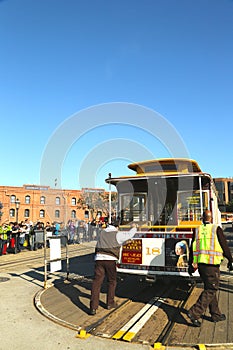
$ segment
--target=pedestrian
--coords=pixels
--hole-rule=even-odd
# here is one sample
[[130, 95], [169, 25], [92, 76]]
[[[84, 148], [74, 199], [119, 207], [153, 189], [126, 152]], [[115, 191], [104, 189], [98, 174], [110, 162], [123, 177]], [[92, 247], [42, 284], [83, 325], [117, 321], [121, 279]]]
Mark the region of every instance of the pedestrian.
[[52, 224], [48, 221], [47, 220], [45, 227], [44, 226], [46, 233], [46, 247], [49, 248], [50, 248], [50, 239], [53, 235], [53, 229]]
[[6, 223], [2, 224], [4, 225], [0, 225], [0, 256], [2, 255], [6, 255], [8, 239], [8, 236], [11, 230], [11, 227]]
[[68, 224], [69, 238], [68, 242], [69, 244], [73, 244], [75, 243], [75, 239], [76, 227], [73, 221], [71, 219]]
[[131, 229], [128, 231], [119, 231], [119, 226], [117, 222], [110, 225], [100, 231], [97, 242], [95, 252], [95, 270], [91, 293], [90, 310], [90, 315], [95, 315], [99, 304], [99, 297], [100, 291], [105, 275], [107, 276], [108, 287], [107, 296], [107, 309], [111, 309], [117, 307], [117, 305], [114, 300], [117, 281], [117, 277], [116, 264], [119, 258], [120, 248], [125, 242], [133, 237], [137, 230], [135, 222], [131, 225]]
[[18, 223], [19, 222], [14, 222], [12, 228], [11, 227], [12, 233], [12, 239], [11, 243], [13, 250], [14, 248], [14, 253], [17, 253], [21, 252], [20, 241], [20, 227]]
[[204, 289], [197, 301], [189, 310], [187, 314], [193, 325], [197, 327], [201, 326], [199, 319], [205, 312], [208, 307], [211, 317], [211, 321], [214, 322], [224, 321], [227, 317], [223, 314], [222, 314], [219, 308], [216, 294], [219, 288], [220, 278], [220, 264], [224, 257], [229, 260], [227, 267], [231, 270], [233, 269], [232, 264], [233, 261], [231, 253], [221, 227], [216, 225], [212, 224], [212, 215], [210, 210], [205, 210], [203, 214], [203, 222], [198, 229], [195, 230], [192, 241], [192, 245], [190, 250], [189, 269], [189, 273], [192, 274], [197, 267], [200, 276], [204, 284]]
[[58, 222], [54, 222], [54, 230], [53, 234], [55, 235], [59, 235], [60, 229], [60, 223]]

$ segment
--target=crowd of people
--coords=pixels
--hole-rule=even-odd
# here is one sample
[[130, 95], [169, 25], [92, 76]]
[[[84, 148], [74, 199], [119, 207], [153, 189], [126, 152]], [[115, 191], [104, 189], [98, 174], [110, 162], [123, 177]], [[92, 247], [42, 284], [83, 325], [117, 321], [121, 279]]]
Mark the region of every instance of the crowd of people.
[[75, 221], [73, 220], [69, 220], [66, 226], [66, 231], [68, 238], [68, 244], [82, 243], [85, 242], [96, 240], [99, 233], [101, 229], [106, 227], [106, 223], [105, 221], [95, 220], [89, 221], [79, 220]]
[[100, 229], [105, 224], [102, 222], [97, 222], [94, 220], [91, 222], [87, 222], [83, 220], [69, 220], [67, 224], [56, 222], [51, 223], [49, 222], [44, 223], [40, 221], [33, 223], [27, 219], [19, 223], [15, 222], [5, 222], [0, 225], [0, 255], [4, 255], [10, 253], [20, 253], [23, 249], [32, 250], [36, 250], [41, 248], [44, 246], [41, 234], [39, 241], [37, 235], [45, 230], [47, 234], [47, 246], [49, 246], [49, 237], [60, 234], [68, 238], [68, 244], [77, 244], [97, 239], [98, 233]]
[[4, 255], [8, 253], [17, 253], [21, 251], [25, 245], [25, 241], [27, 241], [29, 245], [30, 244], [31, 234], [31, 226], [27, 219], [23, 222], [18, 223], [16, 222], [5, 222], [1, 225], [0, 226], [0, 255]]

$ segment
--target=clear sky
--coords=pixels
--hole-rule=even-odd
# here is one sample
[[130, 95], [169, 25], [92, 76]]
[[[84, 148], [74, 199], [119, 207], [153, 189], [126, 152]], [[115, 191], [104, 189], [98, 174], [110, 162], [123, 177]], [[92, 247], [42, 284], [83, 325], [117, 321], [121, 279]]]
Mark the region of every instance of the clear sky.
[[[104, 180], [110, 171], [113, 177], [133, 173], [126, 168], [129, 163], [146, 159], [168, 157], [175, 154], [182, 157], [187, 154], [191, 158], [197, 160], [202, 169], [215, 177], [233, 177], [232, 147], [233, 87], [233, 1], [229, 0], [84, 0], [0, 0], [0, 31], [1, 43], [0, 74], [1, 162], [0, 185], [21, 186], [25, 184], [40, 184], [54, 186], [57, 180], [64, 189], [78, 189], [82, 187], [107, 187]], [[160, 120], [147, 115], [152, 110]], [[183, 149], [175, 146], [180, 141], [184, 145]], [[163, 122], [166, 130], [162, 131]]]

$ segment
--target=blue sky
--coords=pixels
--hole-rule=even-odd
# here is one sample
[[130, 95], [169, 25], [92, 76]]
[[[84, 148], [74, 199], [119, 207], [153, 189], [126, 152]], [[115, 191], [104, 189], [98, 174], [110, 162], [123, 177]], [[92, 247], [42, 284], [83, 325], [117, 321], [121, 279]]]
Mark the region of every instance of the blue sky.
[[[139, 126], [146, 114], [123, 122], [114, 122], [115, 115], [109, 111], [109, 123], [102, 123], [100, 114], [92, 113], [93, 106], [97, 106], [119, 103], [139, 106], [157, 112], [179, 136], [186, 148], [191, 159], [197, 160], [202, 169], [215, 177], [233, 177], [232, 153], [233, 77], [233, 0], [119, 0], [115, 1], [43, 0], [2, 0], [0, 4], [0, 24], [1, 46], [0, 72], [1, 164], [0, 184], [8, 186], [40, 183], [42, 162], [51, 140], [59, 134], [59, 144], [64, 145], [63, 132], [67, 125], [66, 137], [72, 133], [72, 143], [66, 142], [65, 157], [61, 159], [61, 176], [49, 172], [41, 184], [53, 186], [58, 176], [62, 188], [75, 189], [91, 186], [108, 188], [104, 181], [110, 171], [114, 177], [131, 173], [126, 167], [131, 161], [142, 161], [145, 154], [160, 158], [170, 156], [172, 152], [158, 135]], [[59, 147], [54, 150], [51, 168], [60, 155]], [[78, 119], [73, 128], [69, 122], [75, 115]], [[95, 166], [90, 166], [90, 159], [95, 159]], [[80, 135], [81, 125], [85, 131]], [[90, 172], [93, 178], [88, 182]]]

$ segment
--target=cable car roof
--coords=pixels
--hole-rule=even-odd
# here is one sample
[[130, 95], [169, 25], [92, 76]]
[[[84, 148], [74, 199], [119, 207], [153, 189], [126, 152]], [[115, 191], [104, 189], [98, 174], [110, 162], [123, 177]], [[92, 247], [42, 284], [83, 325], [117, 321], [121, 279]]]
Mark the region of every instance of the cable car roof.
[[185, 173], [202, 172], [201, 169], [196, 161], [191, 159], [183, 158], [161, 158], [163, 159], [158, 159], [143, 161], [135, 163], [128, 164], [128, 168], [135, 171], [136, 171], [137, 174], [145, 173], [143, 174], [152, 173]]

